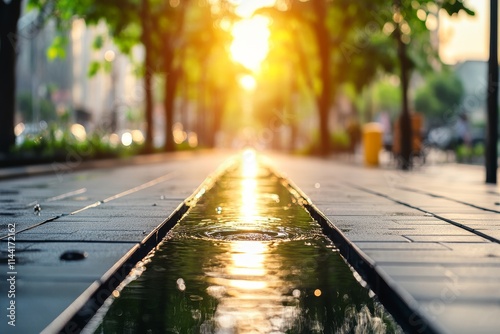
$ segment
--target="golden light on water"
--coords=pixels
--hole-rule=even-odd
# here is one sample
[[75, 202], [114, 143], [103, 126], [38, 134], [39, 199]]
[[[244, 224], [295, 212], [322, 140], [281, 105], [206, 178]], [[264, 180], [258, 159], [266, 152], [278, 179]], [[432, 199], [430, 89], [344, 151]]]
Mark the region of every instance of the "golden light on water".
[[[273, 260], [270, 256], [269, 244], [262, 241], [248, 241], [232, 241], [229, 245], [224, 257], [229, 256], [227, 267], [215, 277], [210, 280], [214, 285], [207, 290], [215, 292], [219, 300], [215, 314], [215, 319], [218, 329], [223, 332], [228, 330], [232, 333], [268, 333], [283, 327], [285, 320], [283, 316], [286, 312], [287, 306], [282, 305], [283, 298], [279, 288], [284, 284], [277, 275], [267, 269]], [[225, 291], [222, 296], [219, 291]]]
[[240, 219], [243, 224], [245, 224], [240, 227], [244, 229], [249, 225], [253, 225], [256, 221], [259, 214], [259, 209], [257, 203], [257, 182], [256, 178], [258, 169], [257, 161], [254, 150], [246, 150], [243, 154], [242, 174], [241, 185]]
[[243, 230], [250, 229], [255, 229], [259, 219], [259, 210], [255, 196], [256, 194], [257, 183], [255, 179], [241, 179], [241, 185], [243, 189], [241, 195], [240, 217], [239, 221], [242, 223], [237, 227]]
[[243, 158], [242, 165], [242, 175], [244, 179], [253, 178], [254, 180], [257, 174], [258, 165], [255, 151], [251, 149], [247, 149], [243, 152], [242, 157]]
[[[231, 275], [250, 276], [264, 276], [267, 272], [264, 267], [265, 259], [265, 254], [267, 251], [267, 245], [259, 241], [239, 241], [231, 244], [232, 257], [232, 266], [228, 270]], [[262, 289], [266, 285], [258, 284]]]
[[260, 290], [265, 289], [269, 286], [264, 278], [267, 272], [265, 268], [266, 258], [268, 250], [268, 246], [264, 242], [258, 241], [236, 241], [230, 244], [231, 250], [231, 264], [228, 268], [228, 273], [236, 279], [229, 280], [229, 286], [243, 290], [238, 295], [240, 296], [255, 297], [251, 294], [258, 293], [261, 291], [252, 292], [251, 290]]
[[245, 333], [261, 333], [280, 332], [288, 327], [296, 305], [284, 305], [283, 289], [287, 289], [281, 273], [275, 269], [276, 258], [271, 255], [272, 249], [272, 243], [259, 240], [252, 240], [252, 234], [257, 234], [264, 229], [267, 221], [262, 218], [263, 211], [258, 180], [259, 170], [259, 162], [254, 151], [249, 149], [242, 153], [241, 177], [239, 191], [240, 198], [235, 198], [235, 205], [239, 207], [237, 218], [232, 223], [231, 227], [239, 231], [249, 239], [242, 240], [233, 240], [224, 244], [225, 250], [215, 262], [228, 264], [219, 270], [211, 269], [209, 274], [211, 286], [207, 290], [209, 294], [218, 299], [218, 303], [214, 318], [218, 332]]

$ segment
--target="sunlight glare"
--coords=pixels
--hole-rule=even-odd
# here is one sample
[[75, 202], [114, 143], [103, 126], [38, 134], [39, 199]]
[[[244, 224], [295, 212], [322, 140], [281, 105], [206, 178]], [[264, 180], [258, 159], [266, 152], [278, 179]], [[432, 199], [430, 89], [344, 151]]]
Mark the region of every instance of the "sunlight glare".
[[256, 85], [256, 81], [254, 77], [250, 75], [247, 74], [240, 77], [239, 82], [241, 87], [248, 91], [251, 91], [255, 89]]
[[259, 212], [256, 199], [256, 195], [257, 181], [255, 178], [248, 178], [241, 180], [241, 188], [242, 186], [240, 213], [241, 221], [246, 224], [241, 227], [245, 228], [248, 227], [248, 224], [253, 224], [258, 216]]
[[235, 13], [241, 17], [249, 17], [257, 10], [264, 7], [271, 7], [276, 5], [276, 0], [230, 0], [235, 6], [236, 4]]
[[243, 178], [248, 179], [248, 178], [255, 179], [255, 178], [257, 174], [258, 164], [257, 166], [256, 152], [252, 149], [247, 149], [243, 152], [242, 157], [243, 157], [242, 170], [242, 174]]
[[269, 26], [269, 19], [260, 15], [244, 19], [235, 23], [232, 29], [233, 40], [230, 49], [233, 60], [241, 64], [250, 70], [254, 71], [258, 71], [261, 63], [267, 56], [269, 49], [269, 45], [268, 40], [270, 35]]
[[255, 151], [251, 149], [246, 149], [242, 155], [242, 169], [241, 192], [241, 198], [240, 213], [241, 221], [246, 223], [245, 224], [244, 228], [248, 227], [248, 224], [254, 224], [259, 214], [259, 208], [257, 204], [257, 180], [256, 178], [258, 169], [258, 165]]

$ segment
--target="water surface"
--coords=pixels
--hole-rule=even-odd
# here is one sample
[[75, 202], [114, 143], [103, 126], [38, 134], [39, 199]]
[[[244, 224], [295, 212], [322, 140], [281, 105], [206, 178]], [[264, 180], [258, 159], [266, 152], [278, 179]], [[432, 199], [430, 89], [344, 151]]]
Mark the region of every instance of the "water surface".
[[273, 174], [258, 161], [253, 153], [247, 151], [239, 163], [230, 168], [198, 202], [167, 236], [151, 258], [144, 261], [141, 275], [127, 285], [110, 306], [96, 333], [388, 333], [401, 331], [387, 312], [366, 288], [362, 287], [330, 241], [321, 232], [320, 227]]

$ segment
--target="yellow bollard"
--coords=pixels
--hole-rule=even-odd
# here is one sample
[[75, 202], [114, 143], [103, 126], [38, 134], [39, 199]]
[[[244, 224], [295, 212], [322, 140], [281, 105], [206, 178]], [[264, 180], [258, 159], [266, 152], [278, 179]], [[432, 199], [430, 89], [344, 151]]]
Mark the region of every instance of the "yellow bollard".
[[381, 125], [378, 123], [368, 123], [363, 126], [363, 137], [364, 155], [364, 159], [365, 165], [374, 166], [379, 166], [379, 153], [382, 147], [382, 137], [383, 133]]

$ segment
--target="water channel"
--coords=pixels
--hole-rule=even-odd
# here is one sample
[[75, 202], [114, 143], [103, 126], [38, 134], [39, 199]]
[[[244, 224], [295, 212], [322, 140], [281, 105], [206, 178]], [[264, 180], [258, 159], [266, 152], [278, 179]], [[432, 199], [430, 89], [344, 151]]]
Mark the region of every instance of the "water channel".
[[389, 333], [402, 332], [391, 316], [370, 292], [355, 279], [356, 275], [344, 261], [332, 243], [322, 234], [321, 229], [278, 178], [249, 151], [218, 180], [212, 189], [206, 192], [182, 220], [172, 229], [153, 254], [142, 262], [136, 271], [141, 272], [116, 294], [94, 333]]

